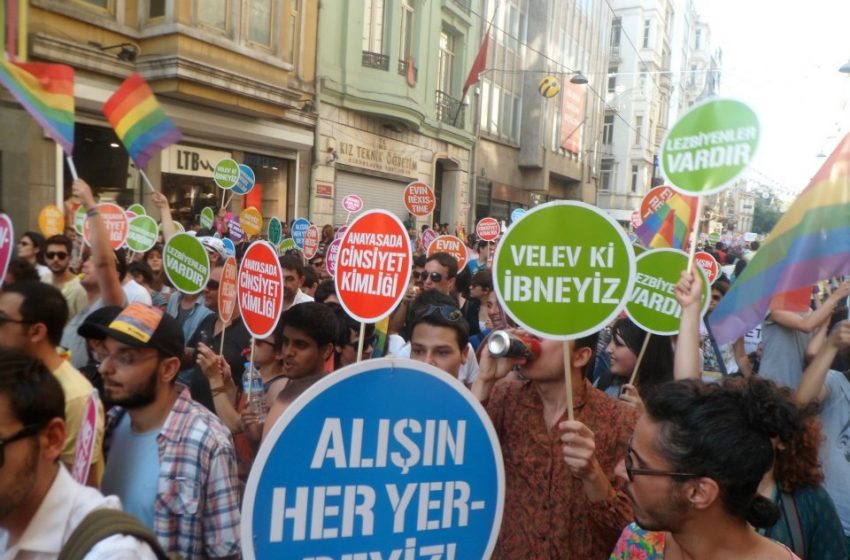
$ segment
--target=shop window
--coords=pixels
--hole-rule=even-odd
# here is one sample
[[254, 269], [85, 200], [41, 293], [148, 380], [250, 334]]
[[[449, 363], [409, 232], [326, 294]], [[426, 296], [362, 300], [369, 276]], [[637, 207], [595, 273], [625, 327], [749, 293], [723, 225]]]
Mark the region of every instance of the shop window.
[[262, 208], [258, 208], [267, 219], [274, 215], [282, 220], [292, 218], [286, 216], [286, 212], [289, 166], [289, 160], [258, 154], [246, 153], [244, 157], [244, 163], [253, 169], [255, 174], [256, 182], [260, 190], [255, 197], [255, 201], [260, 194]]
[[[135, 182], [136, 174], [129, 173], [129, 157], [112, 128], [75, 123], [74, 162], [80, 177], [84, 178], [91, 186], [94, 192], [106, 201], [115, 201], [126, 206], [136, 201], [138, 196]], [[72, 178], [66, 164], [63, 198], [68, 199], [71, 195]]]

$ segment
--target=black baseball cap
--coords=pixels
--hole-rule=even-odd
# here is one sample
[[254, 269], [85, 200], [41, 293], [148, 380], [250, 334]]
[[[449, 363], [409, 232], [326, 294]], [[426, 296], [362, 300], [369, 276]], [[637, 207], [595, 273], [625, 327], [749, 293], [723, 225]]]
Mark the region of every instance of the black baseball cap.
[[132, 303], [108, 320], [110, 315], [120, 308], [110, 307], [108, 312], [98, 316], [94, 316], [99, 310], [90, 314], [78, 329], [78, 333], [85, 338], [102, 339], [109, 337], [129, 346], [139, 348], [155, 348], [164, 355], [169, 357], [182, 355], [184, 347], [184, 338], [181, 326], [174, 318], [157, 308], [139, 303]]

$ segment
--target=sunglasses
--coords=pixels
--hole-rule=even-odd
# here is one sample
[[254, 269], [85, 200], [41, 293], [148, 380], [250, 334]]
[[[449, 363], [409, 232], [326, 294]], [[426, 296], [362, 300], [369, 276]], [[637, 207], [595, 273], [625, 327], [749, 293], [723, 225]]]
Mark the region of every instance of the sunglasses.
[[16, 441], [29, 437], [35, 434], [43, 427], [44, 423], [37, 423], [35, 424], [31, 424], [24, 427], [14, 434], [6, 438], [0, 438], [0, 468], [2, 468], [5, 462], [5, 446]]
[[418, 273], [415, 272], [413, 273], [414, 279], [420, 280], [423, 282], [427, 280], [430, 276], [431, 282], [438, 283], [442, 281], [443, 277], [442, 273], [434, 272], [423, 271]]
[[435, 305], [431, 304], [416, 313], [415, 317], [417, 320], [434, 314], [440, 314], [445, 319], [451, 322], [458, 322], [464, 320], [463, 314], [459, 308], [448, 305]]
[[[378, 336], [373, 334], [364, 340], [364, 348], [374, 347]], [[356, 339], [347, 343], [349, 345], [356, 349], [359, 343], [359, 339]]]
[[51, 252], [49, 251], [45, 253], [46, 260], [47, 259], [52, 259], [50, 260], [57, 258], [61, 260], [67, 259], [69, 255], [67, 252]]
[[653, 469], [635, 468], [632, 461], [632, 454], [636, 457], [641, 458], [634, 450], [632, 446], [633, 438], [630, 438], [627, 449], [627, 453], [624, 459], [625, 468], [629, 482], [634, 482], [634, 475], [653, 476], [688, 477], [692, 478], [700, 476], [692, 473], [683, 473]]
[[207, 283], [206, 288], [210, 290], [218, 290], [220, 286], [220, 282], [215, 280], [210, 279]]

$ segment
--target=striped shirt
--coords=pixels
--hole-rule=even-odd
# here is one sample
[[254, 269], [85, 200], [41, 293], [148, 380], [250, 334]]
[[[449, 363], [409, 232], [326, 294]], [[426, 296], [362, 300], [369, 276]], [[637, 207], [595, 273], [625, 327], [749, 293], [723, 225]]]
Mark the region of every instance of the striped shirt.
[[[157, 437], [160, 465], [157, 494], [154, 506], [154, 532], [167, 553], [179, 555], [186, 559], [225, 557], [238, 554], [240, 549], [240, 510], [235, 452], [229, 431], [217, 417], [204, 407], [192, 400], [188, 388], [178, 385], [178, 396]], [[108, 412], [105, 445], [107, 455], [113, 432], [126, 410], [117, 406]]]

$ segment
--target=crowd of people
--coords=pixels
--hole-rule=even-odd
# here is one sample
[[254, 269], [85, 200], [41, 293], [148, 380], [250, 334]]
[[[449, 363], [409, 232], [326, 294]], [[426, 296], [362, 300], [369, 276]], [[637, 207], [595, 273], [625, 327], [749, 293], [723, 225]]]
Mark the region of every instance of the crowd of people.
[[[569, 357], [574, 420], [568, 419], [563, 343], [520, 331], [501, 308], [493, 288], [492, 243], [469, 236], [470, 262], [460, 271], [455, 257], [416, 246], [410, 285], [382, 334], [372, 324], [363, 329], [340, 305], [324, 262], [335, 228], [323, 227], [319, 253], [307, 263], [297, 250], [283, 254], [284, 312], [270, 336], [252, 341], [238, 313], [224, 322], [217, 303], [226, 249], [220, 238], [225, 220], [198, 234], [210, 258], [211, 275], [202, 294], [186, 295], [172, 288], [163, 270], [162, 244], [141, 255], [112, 249], [91, 188], [79, 179], [72, 188], [87, 212], [92, 231], [88, 248], [76, 240], [73, 228], [46, 240], [34, 231], [22, 234], [0, 294], [0, 549], [3, 560], [62, 558], [240, 558], [240, 509], [245, 482], [262, 441], [286, 409], [315, 382], [360, 359], [389, 355], [427, 362], [458, 380], [485, 408], [499, 437], [505, 470], [504, 514], [493, 559], [841, 559], [850, 556], [850, 324], [845, 303], [850, 283], [833, 284], [805, 313], [772, 311], [755, 334], [722, 348], [716, 344], [700, 309], [701, 277], [684, 270], [675, 292], [682, 311], [678, 337], [649, 335], [624, 315], [599, 332], [571, 342]], [[495, 331], [505, 331], [535, 347], [521, 357], [495, 357], [487, 342]], [[712, 284], [712, 310], [759, 246], [755, 243], [737, 256], [737, 266]], [[166, 239], [176, 231], [165, 195], [154, 194]], [[87, 471], [79, 482], [79, 439], [95, 438]], [[91, 405], [101, 410], [91, 435], [81, 428]], [[730, 261], [721, 244], [714, 248], [722, 265]]]

